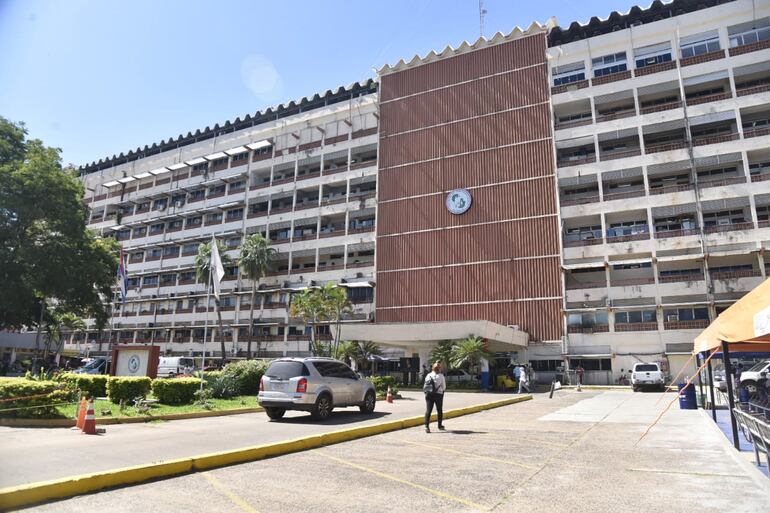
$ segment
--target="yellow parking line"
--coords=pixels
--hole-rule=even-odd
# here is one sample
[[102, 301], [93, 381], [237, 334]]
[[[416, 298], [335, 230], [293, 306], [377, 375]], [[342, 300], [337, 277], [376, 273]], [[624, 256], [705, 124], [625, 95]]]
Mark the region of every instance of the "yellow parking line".
[[248, 513], [260, 513], [252, 507], [243, 499], [226, 488], [214, 475], [209, 472], [205, 472], [201, 474], [215, 488], [221, 493], [226, 496], [242, 510]]
[[536, 470], [538, 467], [528, 465], [516, 462], [517, 461], [506, 459], [502, 459], [464, 452], [451, 449], [445, 447], [404, 440], [403, 442], [410, 444], [443, 451], [474, 458], [479, 459], [513, 465], [528, 469], [529, 470]]
[[317, 451], [311, 451], [314, 453], [341, 464], [387, 479], [418, 489], [446, 499], [454, 501], [470, 507], [486, 511], [490, 511], [489, 507], [437, 490], [388, 474], [366, 467]]
[[535, 439], [523, 437], [516, 437], [515, 440], [517, 440], [534, 443], [553, 446], [560, 448], [565, 448], [569, 446], [569, 444], [563, 444], [554, 442], [546, 441]]

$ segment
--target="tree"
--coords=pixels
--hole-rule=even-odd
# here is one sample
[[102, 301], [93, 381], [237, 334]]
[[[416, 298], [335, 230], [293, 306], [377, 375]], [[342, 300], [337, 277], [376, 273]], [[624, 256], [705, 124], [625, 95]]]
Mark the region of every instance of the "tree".
[[353, 341], [341, 341], [336, 347], [333, 357], [342, 361], [352, 366], [355, 361], [355, 365], [357, 369], [359, 367], [361, 350], [359, 344]]
[[341, 329], [341, 324], [342, 318], [352, 312], [352, 305], [347, 296], [347, 289], [343, 287], [339, 287], [332, 283], [327, 283], [322, 289], [322, 293], [328, 305], [330, 316], [329, 320], [335, 324], [335, 332], [333, 354], [337, 352], [340, 343]]
[[[197, 277], [199, 281], [207, 284], [207, 291], [210, 284], [210, 258], [213, 241], [208, 243], [200, 244], [194, 262]], [[215, 305], [218, 322], [218, 329], [220, 337], [221, 351], [221, 359], [223, 366], [226, 362], [226, 355], [225, 342], [223, 334], [223, 325], [220, 308], [220, 301], [215, 296]], [[218, 250], [223, 267], [229, 266], [233, 260], [226, 253], [226, 249], [221, 242], [216, 241]], [[206, 307], [208, 310], [209, 306], [207, 303]]]
[[102, 330], [110, 316], [109, 304], [118, 263], [118, 243], [112, 238], [101, 238], [86, 228], [88, 209], [83, 201], [84, 189], [74, 170], [62, 168], [58, 149], [45, 147], [40, 140], [26, 140], [27, 132], [23, 124], [15, 124], [0, 116], [0, 281], [3, 285], [3, 292], [0, 296], [0, 329], [12, 329], [27, 326], [40, 326], [41, 309], [48, 302], [75, 315], [94, 319], [98, 330]]
[[451, 365], [456, 368], [465, 367], [471, 367], [480, 364], [482, 359], [487, 360], [491, 365], [494, 361], [494, 356], [487, 350], [485, 341], [481, 338], [473, 335], [465, 339], [456, 342], [451, 349], [450, 358]]
[[45, 325], [46, 343], [44, 349], [43, 361], [47, 361], [48, 355], [52, 353], [55, 355], [59, 353], [63, 346], [63, 338], [64, 332], [75, 333], [86, 331], [86, 324], [84, 320], [71, 312], [63, 311], [58, 308], [51, 308], [47, 310], [45, 317], [46, 327]]
[[317, 327], [319, 323], [329, 319], [331, 313], [329, 304], [321, 289], [315, 288], [308, 288], [294, 295], [291, 301], [290, 312], [291, 317], [302, 319], [305, 324], [310, 326], [311, 336], [311, 350], [314, 356], [325, 356], [329, 355], [329, 351], [317, 339]]
[[[251, 358], [251, 348], [254, 326], [254, 311], [256, 294], [258, 283], [266, 274], [269, 270], [276, 251], [274, 248], [270, 247], [270, 241], [258, 233], [256, 233], [246, 238], [241, 249], [239, 264], [240, 269], [245, 276], [252, 281], [252, 288], [249, 318], [249, 327], [247, 351], [247, 358]], [[258, 337], [257, 346], [257, 354], [259, 355], [261, 351], [261, 341]]]
[[449, 340], [445, 340], [438, 343], [438, 344], [433, 350], [430, 355], [430, 361], [429, 368], [436, 362], [442, 362], [442, 365], [447, 369], [449, 369], [452, 361], [452, 351], [455, 344], [454, 341]]
[[369, 341], [364, 342], [359, 342], [359, 352], [361, 361], [365, 363], [367, 368], [371, 368], [370, 357], [375, 356], [382, 356], [382, 351], [376, 343]]

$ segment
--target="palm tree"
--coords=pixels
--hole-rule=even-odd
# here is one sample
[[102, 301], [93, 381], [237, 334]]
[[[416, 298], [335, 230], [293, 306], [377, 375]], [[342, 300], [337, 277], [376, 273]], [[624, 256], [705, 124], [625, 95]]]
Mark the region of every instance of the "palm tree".
[[445, 340], [438, 343], [438, 344], [433, 350], [430, 355], [429, 370], [434, 362], [442, 362], [442, 364], [448, 371], [452, 360], [452, 352], [455, 342], [450, 340]]
[[318, 289], [305, 289], [305, 290], [293, 296], [291, 301], [290, 312], [291, 317], [302, 319], [311, 329], [311, 349], [314, 356], [322, 356], [326, 355], [326, 351], [316, 339], [316, 332], [318, 323], [329, 318], [330, 310], [328, 303], [325, 299], [323, 293]]
[[[251, 348], [254, 324], [254, 311], [256, 294], [258, 283], [266, 274], [269, 270], [276, 251], [274, 248], [270, 247], [270, 241], [264, 237], [258, 232], [246, 238], [241, 249], [239, 264], [240, 269], [245, 276], [252, 281], [252, 288], [249, 319], [249, 327], [247, 351], [247, 359], [251, 358]], [[257, 346], [257, 356], [261, 351], [261, 343], [258, 337]]]
[[356, 368], [359, 368], [361, 350], [359, 344], [353, 341], [341, 341], [337, 347], [335, 353], [333, 354], [334, 358], [341, 360], [350, 365], [354, 362], [356, 363]]
[[[200, 282], [206, 283], [208, 288], [210, 281], [210, 256], [212, 248], [212, 242], [200, 244], [194, 262], [197, 277]], [[224, 337], [222, 334], [223, 331], [219, 300], [215, 296], [215, 304], [218, 321], [218, 327], [221, 338], [221, 359], [223, 366], [226, 361], [226, 353]], [[217, 246], [221, 261], [223, 266], [228, 266], [233, 261], [226, 253], [226, 249], [222, 243], [216, 241]], [[210, 305], [206, 304], [207, 310]]]
[[479, 364], [482, 359], [487, 360], [491, 365], [494, 361], [494, 356], [489, 352], [483, 339], [477, 336], [471, 336], [467, 338], [456, 342], [452, 348], [451, 352], [450, 361], [451, 365], [456, 368], [463, 367], [470, 367]]
[[330, 316], [330, 321], [334, 322], [335, 326], [334, 349], [333, 347], [332, 354], [336, 353], [339, 347], [341, 331], [341, 323], [343, 316], [352, 312], [352, 306], [347, 296], [347, 292], [346, 288], [336, 286], [332, 283], [327, 283], [322, 289], [322, 293], [329, 308]]
[[75, 333], [85, 331], [86, 327], [85, 321], [72, 312], [65, 311], [55, 308], [46, 312], [46, 323], [45, 330], [47, 341], [44, 348], [43, 362], [46, 362], [50, 353], [57, 355], [63, 346], [63, 329]]
[[382, 356], [383, 353], [379, 346], [375, 343], [370, 341], [364, 342], [359, 342], [359, 350], [361, 361], [366, 363], [367, 367], [371, 368], [371, 363], [369, 359], [372, 356]]

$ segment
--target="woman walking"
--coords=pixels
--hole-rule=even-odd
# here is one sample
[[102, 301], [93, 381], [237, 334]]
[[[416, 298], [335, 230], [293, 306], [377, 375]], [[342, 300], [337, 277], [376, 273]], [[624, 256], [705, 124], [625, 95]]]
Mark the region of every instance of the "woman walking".
[[426, 376], [423, 388], [425, 395], [426, 402], [425, 425], [425, 429], [426, 433], [430, 433], [430, 429], [429, 424], [433, 409], [434, 403], [437, 411], [438, 421], [438, 429], [442, 431], [446, 429], [443, 425], [443, 399], [446, 388], [446, 383], [445, 378], [441, 371], [441, 362], [435, 362], [432, 367], [432, 372]]

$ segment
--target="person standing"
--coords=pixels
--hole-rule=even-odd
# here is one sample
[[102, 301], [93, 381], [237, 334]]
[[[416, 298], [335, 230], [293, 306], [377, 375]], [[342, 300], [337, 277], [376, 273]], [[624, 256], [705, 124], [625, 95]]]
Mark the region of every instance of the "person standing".
[[446, 387], [446, 381], [442, 371], [441, 362], [435, 362], [432, 367], [432, 371], [425, 378], [423, 389], [425, 396], [426, 403], [425, 422], [425, 429], [426, 433], [430, 433], [430, 428], [429, 426], [434, 404], [436, 408], [438, 419], [438, 429], [442, 431], [446, 429], [443, 425], [443, 400]]
[[525, 391], [528, 393], [530, 392], [529, 387], [529, 379], [527, 369], [525, 366], [521, 371], [519, 379], [519, 384], [518, 391], [519, 395]]
[[575, 370], [575, 372], [577, 377], [578, 385], [583, 385], [583, 379], [585, 370], [584, 369], [580, 363], [579, 362]]

